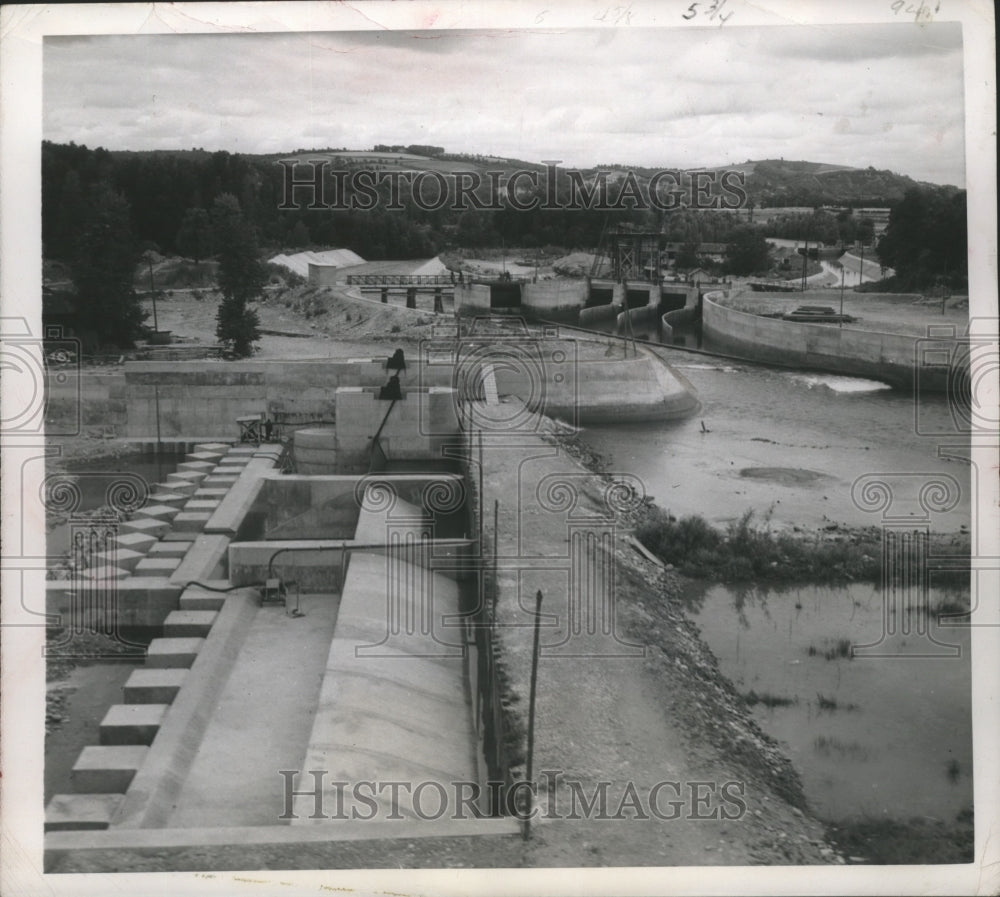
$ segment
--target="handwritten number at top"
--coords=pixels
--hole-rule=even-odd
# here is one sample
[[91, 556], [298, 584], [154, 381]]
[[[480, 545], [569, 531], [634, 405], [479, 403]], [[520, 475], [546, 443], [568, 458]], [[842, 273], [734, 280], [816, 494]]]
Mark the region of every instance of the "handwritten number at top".
[[725, 6], [728, 0], [713, 0], [710, 3], [703, 0], [697, 0], [690, 4], [686, 12], [682, 16], [682, 18], [689, 21], [695, 18], [699, 13], [699, 9], [704, 7], [701, 11], [701, 15], [707, 16], [710, 21], [714, 21], [717, 17], [720, 26], [724, 24], [733, 14], [733, 10], [723, 15], [722, 10]]

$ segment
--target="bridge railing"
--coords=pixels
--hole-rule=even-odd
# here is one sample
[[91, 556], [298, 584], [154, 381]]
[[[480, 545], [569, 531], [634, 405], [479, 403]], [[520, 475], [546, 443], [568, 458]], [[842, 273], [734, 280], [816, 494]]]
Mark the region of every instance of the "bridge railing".
[[453, 286], [454, 282], [449, 274], [422, 275], [384, 274], [349, 274], [346, 278], [346, 284], [352, 285], [393, 286], [444, 285]]

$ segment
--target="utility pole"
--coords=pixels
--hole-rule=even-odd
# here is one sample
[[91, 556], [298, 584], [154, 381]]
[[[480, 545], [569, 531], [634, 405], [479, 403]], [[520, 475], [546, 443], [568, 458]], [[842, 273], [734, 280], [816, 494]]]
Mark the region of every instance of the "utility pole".
[[840, 294], [840, 320], [838, 324], [841, 329], [843, 325], [844, 303], [844, 293], [846, 269], [842, 263], [842, 280]]
[[150, 281], [150, 290], [152, 301], [154, 324], [154, 331], [159, 332], [158, 324], [156, 302], [156, 296], [151, 256], [147, 254], [146, 259], [148, 264]]

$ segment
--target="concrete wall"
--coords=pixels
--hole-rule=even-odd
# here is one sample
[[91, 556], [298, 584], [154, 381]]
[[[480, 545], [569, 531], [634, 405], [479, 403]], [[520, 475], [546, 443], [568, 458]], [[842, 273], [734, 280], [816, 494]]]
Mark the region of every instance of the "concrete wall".
[[572, 362], [572, 355], [564, 366], [545, 365], [543, 381], [532, 384], [530, 372], [502, 369], [496, 372], [498, 391], [501, 395], [518, 395], [534, 410], [566, 421], [575, 425], [588, 425], [611, 422], [665, 420], [690, 414], [700, 404], [692, 389], [657, 357], [643, 353], [636, 358]]
[[524, 284], [522, 288], [522, 308], [527, 316], [572, 323], [576, 323], [580, 310], [585, 306], [587, 295], [587, 285], [585, 281], [562, 281], [555, 280]]
[[[463, 579], [473, 572], [473, 542], [469, 540], [434, 539], [423, 544], [389, 543], [388, 539], [381, 540], [382, 545], [359, 539], [339, 540], [277, 540], [230, 543], [228, 556], [229, 580], [233, 585], [250, 585], [262, 582], [270, 576], [276, 576], [287, 582], [296, 582], [300, 591], [338, 591], [342, 588], [344, 569], [353, 551], [376, 551], [387, 566], [389, 557], [412, 564], [416, 563], [428, 568], [440, 567], [451, 579]], [[294, 604], [294, 594], [288, 600]]]
[[380, 443], [387, 457], [393, 461], [444, 459], [443, 446], [458, 444], [457, 391], [449, 387], [432, 387], [427, 390], [403, 390], [403, 398], [397, 401], [390, 412], [390, 402], [378, 398], [377, 391], [360, 387], [341, 387], [336, 391], [337, 414], [336, 437], [337, 466], [340, 473], [368, 472], [372, 451], [372, 441], [381, 426]]
[[[375, 397], [375, 391], [387, 381], [384, 361], [295, 361], [208, 363], [199, 368], [163, 362], [126, 363], [124, 390], [128, 406], [127, 437], [154, 440], [157, 434], [157, 403], [160, 438], [194, 441], [210, 439], [235, 440], [239, 434], [237, 418], [251, 413], [278, 415], [292, 424], [336, 421], [338, 444], [335, 450], [348, 452], [339, 473], [368, 471], [369, 442], [388, 406]], [[526, 362], [510, 371], [505, 364], [496, 366], [500, 394], [519, 397], [534, 408], [574, 422], [671, 417], [697, 400], [676, 403], [670, 388], [666, 407], [650, 362], [640, 358], [621, 368], [622, 361], [577, 361], [575, 342], [564, 340], [520, 341]], [[432, 397], [398, 404], [383, 435], [399, 459], [438, 457], [441, 444], [449, 442], [456, 431], [452, 363], [422, 365], [411, 358], [402, 379], [404, 393], [432, 389]], [[343, 430], [342, 388], [350, 406], [347, 429]], [[430, 402], [425, 413], [418, 406]]]
[[491, 315], [490, 286], [481, 284], [461, 284], [455, 286], [454, 301], [456, 313], [460, 315], [477, 316], [486, 316]]
[[[336, 406], [335, 391], [341, 386], [382, 386], [388, 378], [382, 358], [374, 361], [340, 361], [206, 362], [197, 368], [182, 364], [165, 362], [132, 362], [125, 365], [125, 399], [129, 411], [125, 436], [154, 439], [157, 434], [157, 405], [159, 413], [159, 435], [164, 439], [184, 437], [202, 440], [209, 438], [231, 440], [239, 437], [238, 417], [259, 412], [271, 416], [278, 415], [292, 423], [334, 420]], [[402, 378], [404, 382], [420, 382], [425, 385], [449, 385], [451, 377], [451, 366], [427, 366], [421, 373], [416, 370], [415, 359]]]
[[[580, 310], [586, 305], [587, 283], [581, 280], [552, 280], [521, 284], [521, 313], [527, 317], [531, 317], [575, 323]], [[491, 315], [490, 287], [486, 283], [455, 286], [455, 308], [459, 315]]]
[[[376, 484], [387, 506], [390, 524], [405, 517], [403, 510], [406, 504], [429, 508], [428, 514], [434, 522], [436, 535], [464, 535], [460, 521], [464, 520], [464, 487], [459, 476], [441, 475], [400, 475], [328, 475], [312, 476], [275, 474], [264, 478], [262, 488], [252, 510], [260, 522], [253, 537], [264, 539], [325, 539], [350, 538], [357, 530], [361, 506], [361, 497], [369, 484]], [[240, 530], [241, 542], [250, 539], [250, 530]]]
[[686, 307], [681, 309], [677, 309], [666, 313], [661, 317], [661, 337], [664, 343], [669, 343], [673, 340], [674, 328], [679, 327], [690, 326], [698, 320], [698, 312], [696, 307]]
[[[789, 322], [746, 313], [725, 306], [722, 294], [710, 293], [704, 297], [702, 318], [704, 340], [709, 347], [758, 361], [875, 378], [903, 387], [913, 387], [915, 363], [922, 348], [928, 345], [923, 339], [901, 334], [876, 332], [832, 325]], [[920, 386], [933, 389], [947, 388], [944, 371], [938, 367], [921, 370]], [[945, 351], [959, 348], [960, 341], [949, 339], [934, 340]]]
[[331, 286], [337, 284], [337, 277], [340, 270], [340, 266], [334, 265], [324, 265], [311, 262], [308, 265], [308, 279], [311, 284], [326, 286]]

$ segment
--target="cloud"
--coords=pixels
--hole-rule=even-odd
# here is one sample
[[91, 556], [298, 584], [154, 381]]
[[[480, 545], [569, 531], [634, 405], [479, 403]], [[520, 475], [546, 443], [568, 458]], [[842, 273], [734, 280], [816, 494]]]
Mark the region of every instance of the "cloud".
[[538, 159], [559, 158], [577, 166], [616, 161], [646, 165], [707, 165], [777, 156], [892, 169], [918, 177], [962, 182], [963, 130], [961, 32], [956, 27], [908, 26], [807, 27], [720, 29], [584, 29], [565, 31], [342, 32], [108, 36], [45, 39], [43, 132], [47, 139], [126, 149], [204, 148], [277, 153], [309, 145], [363, 147], [375, 143], [433, 142], [453, 150]]

